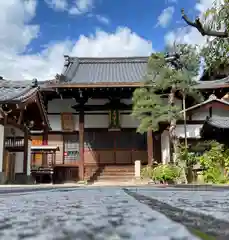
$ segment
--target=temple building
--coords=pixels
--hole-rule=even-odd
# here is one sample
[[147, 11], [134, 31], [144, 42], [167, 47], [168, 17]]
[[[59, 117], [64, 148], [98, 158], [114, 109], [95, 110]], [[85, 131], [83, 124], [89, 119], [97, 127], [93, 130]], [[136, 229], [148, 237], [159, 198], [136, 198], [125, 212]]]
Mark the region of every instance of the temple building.
[[[143, 135], [136, 132], [139, 122], [131, 116], [132, 108], [132, 95], [135, 89], [142, 86], [142, 80], [147, 70], [148, 57], [110, 58], [79, 58], [66, 56], [63, 71], [52, 80], [36, 83], [25, 89], [16, 87], [15, 81], [13, 89], [17, 89], [17, 96], [5, 99], [0, 97], [0, 104], [4, 105], [2, 116], [4, 126], [5, 113], [12, 120], [16, 116], [15, 120], [19, 129], [22, 128], [21, 132], [25, 143], [21, 152], [22, 157], [14, 162], [23, 169], [15, 170], [27, 176], [31, 174], [36, 181], [42, 181], [44, 175], [49, 175], [49, 181], [57, 182], [87, 180], [92, 182], [102, 180], [127, 180], [134, 177], [134, 164], [136, 160], [140, 160], [142, 165], [158, 163], [168, 163], [171, 159], [171, 147], [167, 125], [163, 126], [156, 132], [149, 131]], [[192, 100], [187, 99], [186, 110], [186, 119], [177, 121], [176, 136], [182, 140], [186, 136], [190, 142], [214, 138], [214, 132], [226, 131], [229, 117], [229, 104], [225, 96], [229, 90], [229, 78], [199, 82], [196, 87], [205, 95], [205, 101], [195, 105]], [[182, 100], [177, 96], [176, 103], [182, 107]], [[11, 84], [3, 79], [1, 84]], [[30, 143], [29, 136], [32, 142], [30, 147]], [[186, 125], [186, 135], [184, 130]], [[19, 163], [23, 158], [23, 163]]]
[[[115, 180], [133, 177], [135, 160], [141, 160], [142, 165], [170, 162], [171, 156], [168, 128], [162, 128], [157, 132], [150, 131], [142, 135], [136, 132], [139, 122], [131, 116], [132, 106], [132, 95], [134, 90], [142, 85], [141, 81], [146, 73], [148, 57], [116, 58], [82, 58], [66, 57], [63, 72], [51, 81], [42, 83], [41, 88], [50, 124], [52, 130], [43, 134], [42, 138], [47, 140], [49, 145], [58, 146], [60, 150], [56, 153], [55, 178], [63, 181], [80, 180], [87, 180], [91, 181], [103, 179], [111, 179]], [[187, 102], [186, 134], [189, 141], [201, 139], [202, 128], [206, 125], [207, 118], [214, 116], [225, 116], [226, 101], [220, 104], [214, 104], [222, 101], [216, 97], [222, 98], [227, 92], [229, 87], [228, 79], [219, 80], [200, 83], [197, 87], [205, 94], [206, 102], [194, 106], [192, 101]], [[180, 120], [176, 129], [176, 133], [179, 138], [184, 138], [184, 121]], [[176, 101], [182, 108], [182, 101], [177, 97]]]

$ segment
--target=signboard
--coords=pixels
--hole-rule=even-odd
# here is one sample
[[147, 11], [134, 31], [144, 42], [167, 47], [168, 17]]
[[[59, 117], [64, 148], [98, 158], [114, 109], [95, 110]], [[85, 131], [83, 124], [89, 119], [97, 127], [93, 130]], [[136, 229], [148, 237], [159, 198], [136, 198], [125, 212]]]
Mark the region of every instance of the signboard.
[[72, 113], [62, 113], [61, 116], [62, 130], [65, 131], [74, 131], [75, 129], [74, 117]]
[[109, 130], [120, 130], [120, 115], [119, 110], [115, 109], [111, 109], [109, 112]]
[[[32, 146], [39, 146], [43, 145], [43, 137], [41, 136], [33, 136], [32, 139]], [[40, 165], [42, 162], [42, 154], [40, 153], [36, 153], [35, 152], [33, 161], [32, 165]]]

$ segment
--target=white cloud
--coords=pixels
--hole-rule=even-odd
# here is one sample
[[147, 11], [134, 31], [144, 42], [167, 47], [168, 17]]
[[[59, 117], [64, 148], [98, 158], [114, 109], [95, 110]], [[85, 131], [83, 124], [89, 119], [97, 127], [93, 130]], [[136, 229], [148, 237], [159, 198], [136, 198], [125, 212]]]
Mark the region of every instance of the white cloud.
[[45, 0], [45, 1], [49, 6], [51, 8], [57, 11], [63, 11], [67, 10], [68, 4], [67, 0]]
[[94, 0], [73, 0], [71, 4], [70, 3], [68, 0], [45, 0], [49, 7], [56, 11], [65, 11], [69, 13], [71, 15], [81, 15], [90, 12], [94, 6]]
[[[165, 35], [165, 40], [166, 44], [173, 44], [174, 42], [175, 41], [179, 43], [180, 42], [190, 44], [198, 44], [196, 45], [202, 46], [206, 43], [207, 39], [207, 37], [203, 37], [198, 31], [198, 30], [192, 27], [186, 27], [184, 28], [180, 28], [173, 31], [169, 32]], [[197, 0], [199, 1], [195, 4], [195, 8], [198, 12], [200, 17], [202, 17], [205, 11], [213, 6], [213, 2], [214, 4], [215, 0]], [[186, 11], [188, 10], [187, 8]]]
[[117, 28], [115, 32], [111, 33], [107, 33], [98, 29], [95, 34], [87, 36], [83, 35], [73, 41], [53, 42], [44, 47], [43, 51], [33, 54], [23, 53], [28, 47], [32, 40], [39, 37], [39, 26], [30, 24], [30, 21], [35, 17], [36, 9], [36, 0], [9, 0], [0, 2], [0, 18], [1, 22], [0, 27], [1, 32], [0, 39], [0, 48], [1, 52], [0, 65], [0, 75], [7, 79], [17, 80], [38, 78], [39, 80], [52, 79], [56, 74], [61, 72], [64, 60], [63, 55], [68, 54], [80, 57], [103, 57], [126, 56], [133, 56], [148, 55], [153, 51], [152, 47], [152, 43], [142, 38], [128, 28], [124, 27]]
[[94, 0], [75, 0], [73, 6], [69, 9], [69, 13], [74, 14], [74, 13], [77, 14], [83, 14], [89, 12], [93, 8], [94, 4]]
[[164, 28], [167, 27], [171, 20], [173, 16], [175, 8], [174, 10], [174, 7], [169, 7], [165, 9], [164, 9], [160, 15], [158, 17], [158, 21], [157, 26], [160, 26]]
[[99, 22], [103, 23], [103, 24], [107, 25], [111, 22], [110, 21], [107, 17], [100, 15], [96, 14], [98, 15], [95, 15], [95, 16]]

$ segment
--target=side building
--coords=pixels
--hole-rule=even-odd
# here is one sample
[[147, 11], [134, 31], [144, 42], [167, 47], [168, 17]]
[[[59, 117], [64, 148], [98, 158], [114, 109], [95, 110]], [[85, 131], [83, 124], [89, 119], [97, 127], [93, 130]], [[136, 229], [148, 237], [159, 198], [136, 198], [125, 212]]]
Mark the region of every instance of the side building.
[[0, 156], [0, 184], [15, 183], [19, 184], [32, 182], [31, 175], [31, 129], [38, 129], [48, 131], [50, 130], [50, 128], [39, 88], [36, 80], [32, 81], [7, 81], [1, 78], [0, 83]]

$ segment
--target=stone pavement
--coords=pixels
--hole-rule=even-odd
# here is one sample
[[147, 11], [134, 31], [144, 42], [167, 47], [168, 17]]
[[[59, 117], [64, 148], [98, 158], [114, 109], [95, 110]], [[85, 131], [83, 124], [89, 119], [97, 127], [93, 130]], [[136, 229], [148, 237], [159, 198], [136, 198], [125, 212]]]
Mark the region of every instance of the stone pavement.
[[107, 187], [99, 188], [94, 187], [92, 188], [67, 188], [47, 190], [36, 192], [32, 192], [0, 194], [0, 239], [8, 240], [29, 239], [34, 240], [39, 239], [46, 240], [50, 240], [54, 239], [59, 240], [69, 239], [80, 240], [117, 240], [121, 239], [138, 240], [166, 239], [181, 240], [193, 240], [198, 239], [185, 228], [182, 224], [174, 222], [158, 211], [150, 209], [147, 205], [140, 202], [120, 188], [114, 188]]
[[37, 184], [35, 188], [19, 186], [7, 192], [5, 188], [1, 187], [0, 192], [0, 239], [12, 240], [21, 239], [70, 239], [92, 240], [127, 239], [133, 240], [162, 239], [184, 240], [195, 239], [200, 239], [193, 235], [195, 230], [213, 237], [208, 239], [229, 239], [229, 190], [221, 188], [214, 188], [206, 190], [202, 188], [197, 189], [187, 188], [147, 186], [143, 187], [138, 186], [121, 188], [113, 186], [107, 187], [93, 186], [79, 187], [72, 184], [65, 184], [67, 185], [55, 186], [46, 185], [41, 188]]

